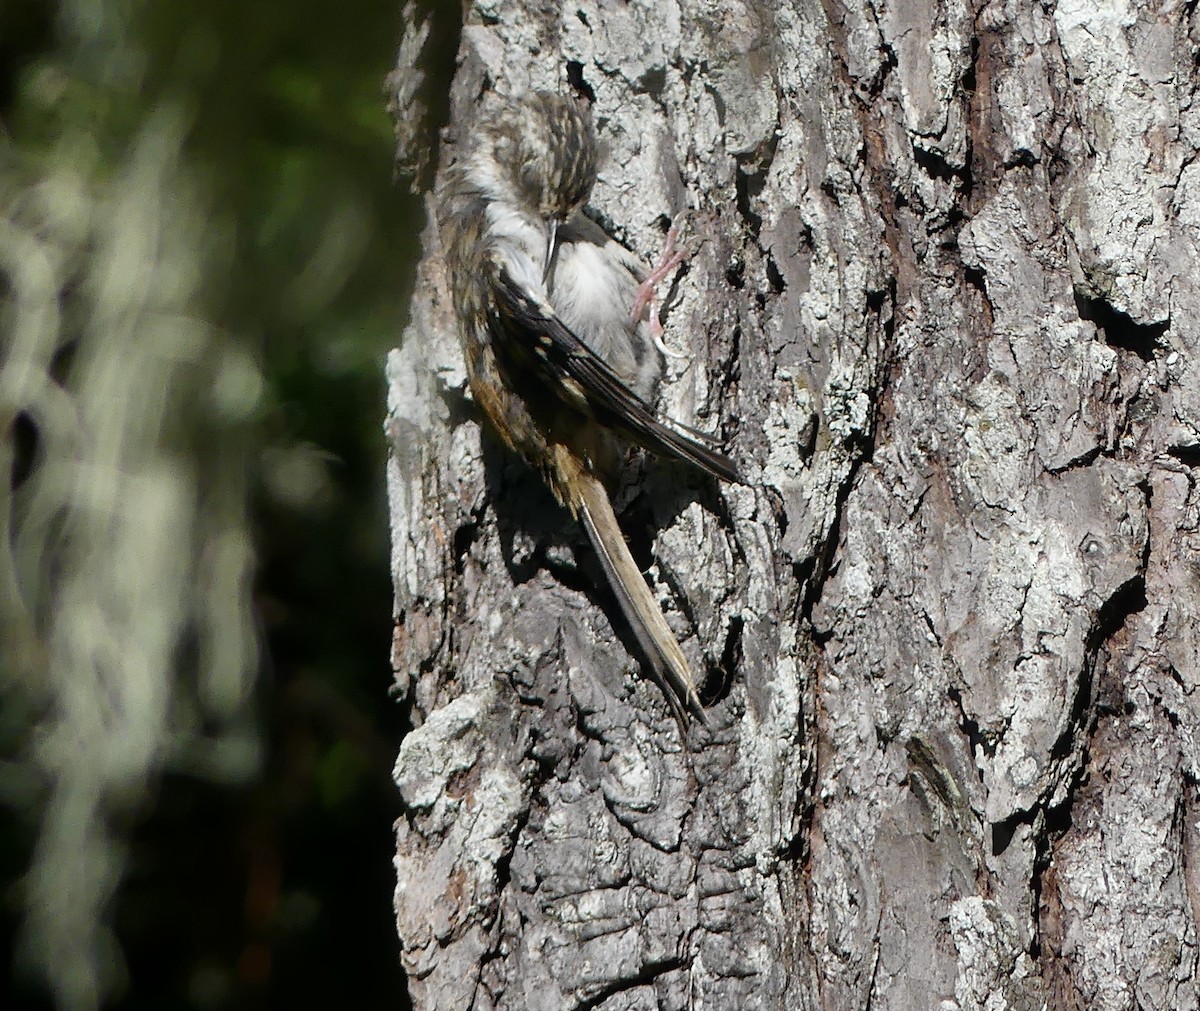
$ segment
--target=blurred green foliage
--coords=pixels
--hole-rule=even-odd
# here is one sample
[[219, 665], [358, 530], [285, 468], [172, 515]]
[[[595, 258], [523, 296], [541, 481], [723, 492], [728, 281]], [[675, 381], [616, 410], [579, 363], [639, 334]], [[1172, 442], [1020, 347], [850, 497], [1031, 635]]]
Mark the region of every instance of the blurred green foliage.
[[[179, 3], [0, 0], [0, 347], [0, 423], [10, 488], [2, 504], [10, 551], [0, 610], [5, 649], [0, 665], [1, 1007], [228, 1008], [406, 1007], [392, 918], [391, 823], [399, 810], [388, 774], [406, 715], [388, 698], [391, 601], [384, 492], [383, 355], [399, 339], [422, 225], [420, 204], [392, 184], [392, 131], [381, 90], [400, 37], [397, 0]], [[65, 609], [68, 586], [95, 604], [95, 620], [79, 621]], [[430, 55], [446, 86], [453, 40], [442, 37]], [[79, 748], [46, 749], [45, 741], [79, 739]], [[103, 512], [95, 511], [96, 489], [112, 487]], [[431, 0], [443, 19], [458, 12]]]

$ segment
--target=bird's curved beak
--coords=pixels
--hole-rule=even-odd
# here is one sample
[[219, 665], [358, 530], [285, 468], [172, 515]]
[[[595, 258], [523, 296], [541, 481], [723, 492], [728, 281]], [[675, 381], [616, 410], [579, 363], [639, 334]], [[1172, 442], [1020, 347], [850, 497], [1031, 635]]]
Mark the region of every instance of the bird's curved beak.
[[553, 263], [554, 256], [556, 249], [556, 238], [557, 232], [560, 222], [557, 218], [548, 220], [548, 237], [546, 251], [546, 255], [543, 272], [543, 281], [547, 280]]

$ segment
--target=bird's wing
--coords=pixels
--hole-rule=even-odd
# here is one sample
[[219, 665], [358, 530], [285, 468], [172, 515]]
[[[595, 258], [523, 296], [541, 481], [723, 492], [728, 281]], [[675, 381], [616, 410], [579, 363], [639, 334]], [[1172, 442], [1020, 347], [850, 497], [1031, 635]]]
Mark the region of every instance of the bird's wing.
[[723, 480], [744, 483], [733, 462], [706, 444], [714, 441], [711, 437], [671, 419], [658, 419], [649, 405], [623, 383], [616, 373], [564, 324], [547, 301], [516, 281], [503, 258], [494, 256], [490, 264], [496, 300], [491, 324], [502, 356], [535, 373], [543, 386], [569, 407], [592, 418], [656, 454], [687, 461]]

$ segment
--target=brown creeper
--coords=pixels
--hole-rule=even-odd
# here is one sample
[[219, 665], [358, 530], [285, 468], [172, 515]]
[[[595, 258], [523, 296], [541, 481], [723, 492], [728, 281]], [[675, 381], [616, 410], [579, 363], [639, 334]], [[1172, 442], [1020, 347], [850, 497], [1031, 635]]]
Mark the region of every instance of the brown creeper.
[[647, 320], [631, 317], [646, 273], [642, 262], [580, 213], [597, 177], [597, 145], [588, 112], [572, 99], [536, 92], [505, 104], [477, 130], [448, 172], [439, 200], [439, 220], [471, 388], [477, 403], [502, 440], [539, 471], [558, 500], [582, 520], [623, 611], [655, 671], [675, 695], [673, 707], [685, 706], [704, 719], [688, 664], [624, 541], [603, 482], [621, 460], [617, 435], [660, 455], [682, 459], [726, 481], [741, 481], [733, 462], [710, 446], [706, 435], [656, 414], [650, 405], [663, 365]]

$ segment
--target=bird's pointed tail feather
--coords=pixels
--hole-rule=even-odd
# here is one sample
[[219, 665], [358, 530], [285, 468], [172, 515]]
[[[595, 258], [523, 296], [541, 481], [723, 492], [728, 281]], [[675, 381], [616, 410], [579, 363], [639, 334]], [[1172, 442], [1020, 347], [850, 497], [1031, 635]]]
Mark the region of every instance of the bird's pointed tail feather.
[[690, 711], [703, 723], [707, 723], [687, 661], [631, 554], [617, 523], [607, 491], [594, 475], [581, 470], [576, 483], [579, 498], [578, 511], [621, 607], [647, 657], [665, 684], [677, 717], [682, 717], [683, 711]]

